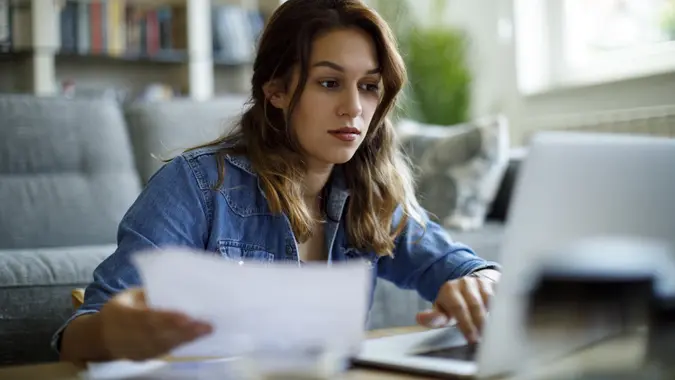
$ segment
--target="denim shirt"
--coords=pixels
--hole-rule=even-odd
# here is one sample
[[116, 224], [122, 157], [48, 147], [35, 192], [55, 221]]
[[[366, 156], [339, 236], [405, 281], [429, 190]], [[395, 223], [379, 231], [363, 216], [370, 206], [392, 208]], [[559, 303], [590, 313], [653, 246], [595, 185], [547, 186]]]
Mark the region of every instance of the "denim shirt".
[[[130, 287], [142, 286], [139, 276], [129, 257], [135, 252], [160, 247], [182, 246], [243, 263], [251, 261], [260, 262], [299, 261], [297, 244], [287, 216], [272, 213], [249, 161], [243, 156], [226, 156], [224, 182], [218, 189], [214, 189], [218, 179], [217, 147], [207, 147], [186, 152], [169, 162], [156, 172], [120, 222], [117, 234], [118, 248], [95, 269], [92, 282], [87, 286], [83, 304], [54, 335], [51, 346], [58, 351], [62, 332], [73, 319], [84, 314], [96, 312], [115, 294]], [[350, 246], [345, 229], [344, 214], [349, 194], [341, 175], [334, 175], [329, 186], [325, 232], [325, 242], [329, 261], [362, 260], [372, 268], [373, 282], [370, 292], [371, 306], [376, 277], [388, 280], [403, 289], [415, 289], [426, 301], [433, 301], [443, 283], [481, 269], [498, 268], [497, 264], [481, 259], [468, 246], [452, 241], [442, 227], [426, 218], [426, 230], [412, 220], [407, 223], [402, 234], [396, 239], [393, 257], [376, 255]], [[396, 226], [403, 213], [400, 207], [395, 212], [393, 222]]]

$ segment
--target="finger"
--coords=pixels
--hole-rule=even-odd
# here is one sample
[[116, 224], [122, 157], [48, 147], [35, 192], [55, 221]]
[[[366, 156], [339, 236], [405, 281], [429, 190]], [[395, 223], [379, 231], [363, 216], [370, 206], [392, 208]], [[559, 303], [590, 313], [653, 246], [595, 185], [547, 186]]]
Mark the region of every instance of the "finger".
[[162, 347], [171, 347], [184, 341], [194, 339], [211, 331], [211, 325], [197, 321], [181, 313], [168, 311], [147, 310], [146, 326], [153, 337], [153, 340], [157, 341]]
[[198, 322], [194, 322], [193, 324], [185, 328], [178, 330], [173, 330], [175, 331], [168, 330], [163, 333], [161, 333], [156, 342], [157, 355], [162, 355], [167, 353], [178, 346], [192, 341], [198, 338], [208, 334], [213, 330], [208, 324]]
[[146, 302], [145, 293], [142, 288], [134, 288], [125, 291], [121, 293], [116, 297], [118, 302], [122, 305], [130, 308], [139, 309], [145, 309], [147, 306]]
[[144, 289], [142, 288], [135, 288], [129, 291], [129, 293], [134, 304], [138, 307], [145, 308], [147, 307], [147, 303]]
[[202, 332], [208, 329], [210, 325], [193, 319], [181, 313], [160, 311], [151, 311], [152, 315], [148, 318], [151, 320], [152, 327], [151, 328], [159, 332], [174, 332], [178, 334], [193, 332], [198, 333]]
[[444, 313], [439, 310], [425, 310], [417, 314], [416, 319], [417, 323], [423, 326], [430, 328], [439, 328], [449, 325], [450, 319]]
[[486, 309], [489, 309], [490, 301], [494, 293], [494, 291], [493, 287], [494, 283], [492, 281], [486, 280], [479, 280], [478, 283], [481, 296], [483, 300], [483, 304], [485, 305]]
[[177, 329], [187, 326], [194, 321], [188, 316], [182, 313], [168, 310], [147, 310], [145, 313], [145, 321], [148, 325], [149, 328], [153, 328], [168, 329], [166, 328]]
[[473, 277], [467, 277], [462, 282], [462, 286], [461, 288], [463, 297], [467, 305], [473, 324], [478, 332], [482, 331], [486, 314], [484, 305], [479, 286], [479, 282], [481, 281]]
[[477, 341], [477, 333], [467, 306], [460, 289], [456, 286], [451, 286], [438, 297], [437, 305], [447, 315], [457, 319], [457, 326], [468, 341], [473, 343]]

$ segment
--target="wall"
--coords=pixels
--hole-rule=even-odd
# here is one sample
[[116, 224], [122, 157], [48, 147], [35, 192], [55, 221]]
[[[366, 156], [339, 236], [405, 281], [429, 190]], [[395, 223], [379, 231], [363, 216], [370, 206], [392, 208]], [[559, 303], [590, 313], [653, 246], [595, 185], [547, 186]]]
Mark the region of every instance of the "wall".
[[[517, 90], [515, 60], [515, 40], [508, 36], [509, 25], [512, 21], [513, 0], [449, 0], [444, 19], [452, 25], [464, 28], [472, 40], [470, 55], [475, 77], [472, 112], [474, 116], [497, 112], [504, 112], [511, 121], [511, 134], [514, 145], [523, 145], [526, 131], [537, 127], [534, 120], [546, 116], [565, 114], [582, 113], [613, 109], [675, 104], [675, 73], [655, 76], [581, 88], [560, 90], [542, 95], [526, 97], [520, 95]], [[429, 17], [432, 0], [410, 0], [415, 10], [415, 16], [419, 18]]]

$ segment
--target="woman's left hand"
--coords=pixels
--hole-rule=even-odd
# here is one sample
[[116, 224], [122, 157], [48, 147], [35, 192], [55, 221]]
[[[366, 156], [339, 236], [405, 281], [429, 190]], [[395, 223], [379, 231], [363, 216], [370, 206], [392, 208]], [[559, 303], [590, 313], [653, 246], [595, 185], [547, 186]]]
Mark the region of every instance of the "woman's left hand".
[[417, 314], [417, 322], [421, 325], [432, 328], [444, 327], [450, 323], [453, 319], [457, 321], [457, 326], [469, 342], [474, 343], [478, 341], [485, 322], [489, 300], [493, 293], [496, 282], [499, 276], [498, 272], [491, 270], [485, 270], [478, 276], [465, 276], [445, 283], [440, 289], [432, 309]]

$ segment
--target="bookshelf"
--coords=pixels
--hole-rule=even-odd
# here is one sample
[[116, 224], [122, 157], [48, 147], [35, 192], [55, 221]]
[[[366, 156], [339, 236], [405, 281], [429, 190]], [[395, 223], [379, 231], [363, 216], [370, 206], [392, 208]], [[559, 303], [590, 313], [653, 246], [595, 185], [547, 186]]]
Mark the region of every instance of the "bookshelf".
[[174, 91], [175, 96], [204, 100], [215, 96], [248, 92], [256, 39], [269, 16], [285, 0], [0, 0], [0, 93], [14, 92], [48, 96], [64, 94], [65, 89], [74, 87], [76, 93], [108, 90], [121, 91], [136, 97], [153, 84], [159, 84]]

